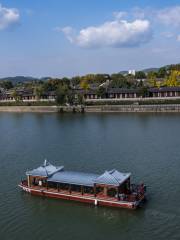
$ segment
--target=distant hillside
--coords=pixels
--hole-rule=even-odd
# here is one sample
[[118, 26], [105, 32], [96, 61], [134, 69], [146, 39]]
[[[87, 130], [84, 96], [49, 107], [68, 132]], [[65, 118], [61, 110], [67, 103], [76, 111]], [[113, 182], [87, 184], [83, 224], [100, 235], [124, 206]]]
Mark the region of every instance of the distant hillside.
[[147, 69], [143, 69], [142, 71], [146, 73], [153, 72], [158, 72], [159, 68], [149, 68]]
[[32, 77], [26, 76], [28, 77], [24, 76], [16, 76], [14, 77], [10, 77], [0, 78], [0, 81], [10, 81], [14, 84], [21, 83], [29, 82], [38, 81], [46, 81], [50, 79], [51, 79], [51, 77], [47, 77], [39, 78]]
[[119, 73], [123, 75], [128, 74], [128, 71], [120, 71]]
[[[27, 76], [17, 76], [13, 77], [10, 77], [0, 78], [0, 81], [10, 81], [15, 84], [20, 83], [27, 82], [38, 81], [42, 80], [40, 81], [46, 81], [52, 78], [50, 77], [46, 77], [38, 78]], [[161, 67], [157, 68], [154, 67], [150, 68], [149, 68], [141, 70], [142, 71], [146, 73], [151, 72], [151, 71], [158, 72], [158, 71], [160, 68]], [[170, 65], [161, 66], [166, 68], [166, 69], [173, 65], [175, 66], [180, 65], [180, 64], [174, 64]], [[123, 71], [118, 72], [122, 74], [124, 75], [129, 73], [128, 72], [127, 70], [123, 70]]]
[[0, 78], [0, 81], [10, 81], [14, 83], [24, 82], [28, 82], [32, 81], [39, 80], [38, 78], [29, 77], [21, 76], [15, 76], [17, 77], [12, 77]]
[[[143, 72], [147, 73], [153, 71], [154, 72], [158, 72], [158, 71], [161, 67], [158, 68], [149, 68], [142, 70]], [[172, 65], [176, 66], [174, 65], [180, 65], [180, 64], [174, 64], [170, 65], [161, 66], [164, 68], [169, 69]]]
[[[153, 72], [158, 72], [159, 69], [163, 67], [164, 68], [168, 69], [170, 66], [175, 65], [180, 65], [180, 64], [174, 64], [170, 65], [166, 65], [158, 68], [154, 67], [141, 70], [139, 71], [142, 71], [146, 73]], [[129, 73], [128, 72], [127, 70], [122, 70], [124, 71], [120, 71], [119, 73], [124, 75]]]

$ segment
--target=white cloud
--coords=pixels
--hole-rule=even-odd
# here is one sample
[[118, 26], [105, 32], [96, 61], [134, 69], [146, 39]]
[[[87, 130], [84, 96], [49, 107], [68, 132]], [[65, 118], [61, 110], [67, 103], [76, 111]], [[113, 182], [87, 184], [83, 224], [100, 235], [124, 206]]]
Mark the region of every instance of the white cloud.
[[143, 19], [148, 16], [149, 18], [151, 11], [151, 9], [147, 8], [143, 9], [138, 7], [134, 7], [136, 8], [133, 8], [131, 12], [133, 13], [131, 13], [135, 18], [142, 19]]
[[172, 6], [174, 7], [165, 8], [161, 10], [158, 10], [157, 13], [157, 17], [160, 21], [161, 22], [166, 25], [172, 25], [176, 27], [180, 26], [180, 6]]
[[106, 22], [99, 26], [92, 26], [82, 29], [76, 36], [70, 36], [72, 29], [68, 27], [62, 29], [67, 38], [72, 42], [76, 44], [81, 47], [89, 48], [112, 47], [131, 47], [138, 46], [149, 41], [151, 39], [152, 35], [150, 24], [149, 20], [135, 20], [131, 22], [124, 20], [119, 19], [115, 19], [115, 20], [110, 22]]
[[177, 37], [177, 41], [180, 42], [180, 33]]
[[180, 5], [157, 9], [148, 7], [143, 9], [138, 7], [130, 9], [128, 12], [122, 11], [117, 11], [113, 13], [114, 20], [106, 22], [101, 25], [97, 26], [90, 26], [82, 29], [78, 32], [71, 28], [72, 27], [59, 28], [59, 31], [63, 32], [69, 41], [81, 47], [91, 48], [110, 47], [131, 47], [138, 46], [147, 42], [151, 40], [152, 36], [152, 31], [155, 30], [156, 36], [158, 35], [165, 38], [174, 39], [178, 35], [177, 39], [179, 42], [179, 37], [178, 33], [180, 25]]
[[67, 26], [63, 28], [59, 27], [55, 27], [54, 30], [54, 31], [59, 32], [63, 32], [67, 38], [70, 42], [73, 42], [74, 35], [75, 33], [72, 27], [68, 26]]
[[117, 12], [113, 12], [113, 16], [117, 19], [121, 19], [127, 16], [128, 15], [127, 12], [123, 11], [119, 11]]
[[9, 8], [3, 7], [0, 3], [0, 30], [3, 30], [15, 24], [19, 21], [20, 15], [18, 10], [13, 8]]

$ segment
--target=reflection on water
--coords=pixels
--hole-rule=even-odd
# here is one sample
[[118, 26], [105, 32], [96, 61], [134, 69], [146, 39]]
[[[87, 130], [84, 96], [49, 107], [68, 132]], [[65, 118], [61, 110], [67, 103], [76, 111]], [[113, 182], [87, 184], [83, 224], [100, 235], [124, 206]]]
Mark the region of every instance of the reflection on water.
[[[134, 113], [120, 114], [115, 113], [109, 114], [67, 114], [17, 113], [0, 113], [0, 131], [1, 135], [0, 146], [0, 239], [60, 239], [93, 239], [97, 240], [114, 239], [148, 239], [180, 239], [180, 231], [179, 227], [180, 217], [180, 207], [179, 203], [180, 195], [179, 187], [180, 177], [179, 171], [180, 167], [179, 139], [180, 133], [180, 114], [138, 114]], [[100, 173], [107, 169], [116, 168], [121, 171], [132, 172], [134, 182], [145, 182], [148, 187], [148, 200], [142, 208], [136, 211], [99, 207], [78, 203], [31, 196], [18, 190], [17, 185], [26, 170], [39, 166], [45, 158], [55, 164], [62, 164], [67, 169]]]

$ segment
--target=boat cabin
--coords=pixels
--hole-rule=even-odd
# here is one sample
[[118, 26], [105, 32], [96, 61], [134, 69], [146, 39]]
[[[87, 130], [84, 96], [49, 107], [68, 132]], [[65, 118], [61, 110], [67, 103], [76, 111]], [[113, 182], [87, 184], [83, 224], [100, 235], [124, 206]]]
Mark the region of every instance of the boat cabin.
[[81, 172], [65, 171], [63, 166], [56, 167], [51, 164], [45, 160], [43, 165], [31, 171], [26, 172], [27, 177], [27, 181], [28, 187], [43, 187], [49, 189], [55, 189], [59, 191], [69, 191], [70, 193], [75, 192], [81, 193], [82, 195], [86, 193], [91, 194], [97, 196], [104, 196], [115, 197], [119, 198], [121, 194], [126, 194], [130, 193], [130, 179], [131, 173], [122, 173], [114, 169], [115, 170], [106, 171], [102, 174], [85, 173]]

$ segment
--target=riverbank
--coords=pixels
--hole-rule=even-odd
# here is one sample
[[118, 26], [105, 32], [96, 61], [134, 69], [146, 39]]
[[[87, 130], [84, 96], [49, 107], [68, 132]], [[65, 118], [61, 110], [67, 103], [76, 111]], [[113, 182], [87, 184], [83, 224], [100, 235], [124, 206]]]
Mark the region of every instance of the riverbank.
[[103, 106], [93, 106], [87, 107], [85, 108], [85, 112], [180, 112], [180, 104], [172, 105], [136, 105], [121, 105], [109, 106], [111, 105]]
[[56, 106], [0, 106], [0, 112], [58, 112], [58, 107]]
[[102, 112], [180, 112], [180, 104], [169, 104], [167, 105], [161, 104], [157, 105], [113, 105], [115, 106], [107, 105], [87, 106], [83, 108], [77, 107], [69, 107], [65, 106], [61, 107], [57, 106], [0, 106], [0, 112], [53, 112], [85, 112], [90, 113], [97, 112], [101, 113]]

